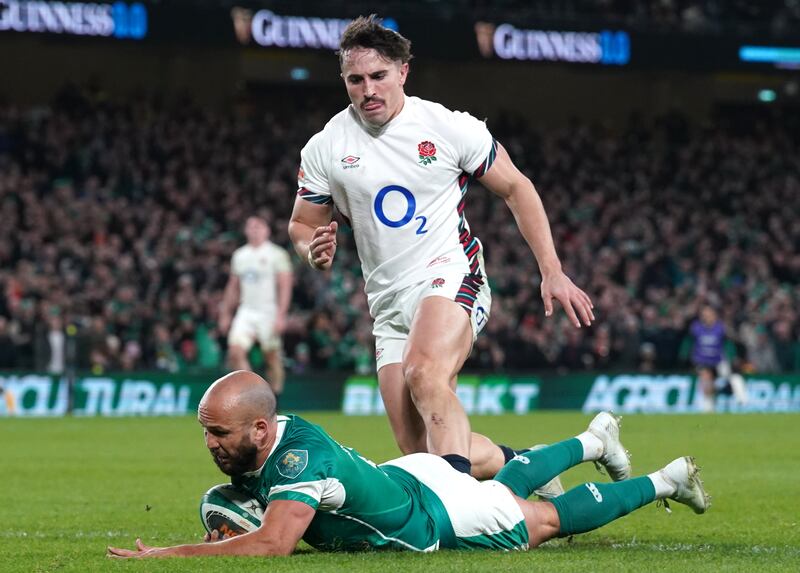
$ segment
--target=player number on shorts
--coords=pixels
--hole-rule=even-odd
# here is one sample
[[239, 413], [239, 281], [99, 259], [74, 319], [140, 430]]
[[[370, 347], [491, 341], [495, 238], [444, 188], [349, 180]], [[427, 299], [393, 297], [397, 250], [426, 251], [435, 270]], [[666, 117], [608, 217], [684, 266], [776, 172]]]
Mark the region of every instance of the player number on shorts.
[[[417, 236], [427, 233], [425, 227], [427, 220], [426, 216], [421, 216], [414, 217], [416, 210], [416, 200], [413, 194], [407, 189], [398, 185], [390, 185], [381, 189], [376, 196], [374, 202], [374, 210], [380, 222], [389, 227], [394, 228], [399, 228], [405, 226], [412, 220], [419, 221], [419, 226], [416, 231]], [[399, 193], [406, 199], [407, 207], [405, 214], [399, 219], [394, 220], [389, 218], [384, 211], [384, 201], [387, 195], [392, 192]]]

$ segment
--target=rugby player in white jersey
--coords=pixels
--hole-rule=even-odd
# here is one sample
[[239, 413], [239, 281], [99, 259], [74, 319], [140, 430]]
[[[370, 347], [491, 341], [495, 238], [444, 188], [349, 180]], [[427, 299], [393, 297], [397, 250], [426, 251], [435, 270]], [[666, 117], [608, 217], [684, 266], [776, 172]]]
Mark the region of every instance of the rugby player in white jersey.
[[230, 277], [225, 289], [220, 309], [219, 325], [222, 332], [228, 332], [228, 359], [230, 367], [235, 370], [250, 370], [248, 354], [254, 343], [258, 342], [266, 363], [267, 377], [277, 397], [283, 392], [285, 376], [283, 364], [281, 336], [285, 328], [288, 310], [291, 302], [293, 276], [290, 258], [286, 250], [269, 241], [270, 229], [265, 219], [257, 216], [247, 218], [244, 229], [248, 244], [237, 249], [232, 256]]
[[314, 269], [330, 269], [336, 252], [337, 221], [332, 221], [334, 205], [352, 227], [365, 281], [370, 311], [374, 321], [378, 380], [393, 432], [403, 453], [428, 452], [441, 455], [457, 469], [484, 478], [493, 476], [513, 454], [508, 448], [495, 446], [487, 438], [470, 433], [469, 421], [454, 392], [458, 374], [490, 312], [490, 293], [483, 267], [481, 243], [471, 233], [463, 212], [469, 178], [475, 178], [506, 202], [537, 261], [542, 277], [541, 292], [547, 317], [553, 314], [553, 299], [558, 300], [576, 328], [593, 322], [592, 300], [562, 272], [543, 205], [531, 181], [516, 169], [504, 148], [493, 139], [485, 124], [468, 114], [449, 110], [438, 104], [406, 95], [403, 88], [409, 72], [410, 41], [380, 25], [374, 17], [353, 20], [343, 34], [339, 54], [342, 77], [352, 104], [337, 115], [302, 149], [298, 192], [289, 228], [295, 249]]

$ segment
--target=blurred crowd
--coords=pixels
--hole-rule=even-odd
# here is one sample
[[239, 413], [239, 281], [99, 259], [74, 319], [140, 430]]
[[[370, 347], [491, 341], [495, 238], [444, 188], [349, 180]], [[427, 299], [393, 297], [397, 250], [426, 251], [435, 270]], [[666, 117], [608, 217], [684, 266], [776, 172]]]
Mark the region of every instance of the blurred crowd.
[[[492, 315], [468, 362], [469, 370], [526, 369], [659, 371], [688, 368], [691, 341], [687, 329], [703, 304], [714, 306], [727, 327], [728, 353], [739, 369], [766, 373], [800, 371], [800, 114], [763, 109], [720, 110], [709, 124], [693, 125], [677, 114], [650, 120], [633, 115], [627, 125], [613, 127], [576, 122], [557, 130], [536, 130], [514, 116], [490, 117], [489, 127], [518, 165], [535, 182], [548, 211], [557, 248], [568, 274], [594, 298], [597, 323], [591, 328], [572, 328], [561, 312], [545, 320], [536, 265], [502, 201], [473, 183], [465, 211], [474, 231], [483, 241], [493, 298]], [[47, 107], [0, 107], [0, 367], [62, 372], [71, 365], [94, 372], [145, 369], [180, 371], [222, 367], [226, 341], [215, 324], [233, 250], [244, 242], [242, 227], [248, 214], [261, 213], [271, 221], [272, 240], [292, 251], [286, 229], [294, 198], [300, 148], [342, 103], [281, 97], [265, 108], [240, 103], [224, 114], [198, 108], [188, 101], [166, 102], [144, 97], [118, 104], [72, 88]], [[374, 344], [353, 237], [342, 230], [333, 271], [318, 274], [295, 258], [296, 282], [285, 344], [288, 367], [296, 373], [322, 368], [372, 372]]]

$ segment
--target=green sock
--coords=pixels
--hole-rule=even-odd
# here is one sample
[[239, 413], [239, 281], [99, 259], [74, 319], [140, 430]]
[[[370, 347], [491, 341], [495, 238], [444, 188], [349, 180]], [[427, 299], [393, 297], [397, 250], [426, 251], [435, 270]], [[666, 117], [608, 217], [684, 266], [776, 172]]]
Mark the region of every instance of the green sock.
[[646, 476], [613, 483], [587, 483], [577, 487], [551, 500], [558, 513], [560, 521], [560, 537], [589, 531], [595, 529], [629, 513], [655, 500], [655, 488], [651, 480]]
[[539, 488], [564, 471], [580, 463], [583, 457], [583, 446], [577, 438], [572, 438], [537, 450], [525, 452], [516, 456], [504, 466], [497, 474], [494, 479], [510, 488], [514, 494], [524, 499], [528, 498], [536, 488]]

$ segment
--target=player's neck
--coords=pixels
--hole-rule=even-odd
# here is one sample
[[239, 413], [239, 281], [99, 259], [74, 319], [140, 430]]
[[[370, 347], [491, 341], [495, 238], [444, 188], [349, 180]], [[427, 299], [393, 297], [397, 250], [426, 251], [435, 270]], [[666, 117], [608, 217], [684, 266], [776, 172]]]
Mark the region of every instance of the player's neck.
[[253, 248], [258, 248], [266, 244], [267, 242], [267, 240], [263, 240], [265, 241], [257, 242], [258, 243], [252, 242], [248, 242], [248, 245], [252, 247]]

